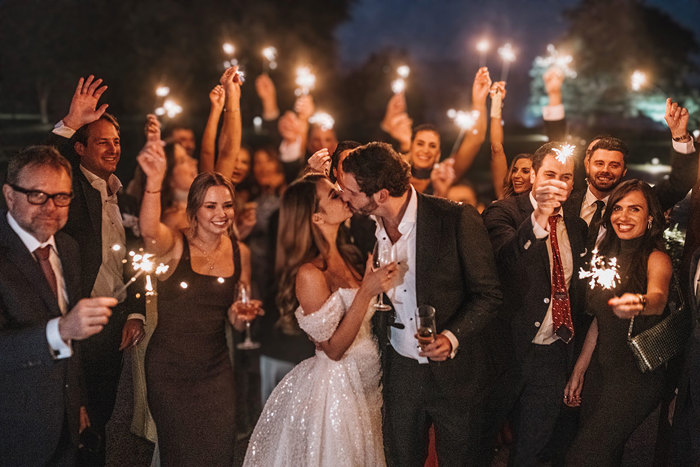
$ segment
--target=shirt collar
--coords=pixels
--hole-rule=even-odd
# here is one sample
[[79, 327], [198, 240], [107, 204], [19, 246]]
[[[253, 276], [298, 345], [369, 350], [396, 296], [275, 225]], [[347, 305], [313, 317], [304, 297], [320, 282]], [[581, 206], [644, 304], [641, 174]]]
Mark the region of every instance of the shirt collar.
[[[409, 201], [403, 216], [399, 224], [398, 229], [402, 236], [410, 232], [417, 220], [417, 195], [414, 187], [410, 184]], [[375, 231], [385, 230], [382, 220], [375, 216], [370, 216], [375, 222], [377, 226]]]
[[[589, 186], [586, 191], [585, 198], [585, 206], [590, 206], [594, 204], [598, 199], [591, 191]], [[609, 195], [601, 199], [605, 204], [606, 205], [609, 198]]]
[[[110, 191], [113, 195], [119, 192], [122, 188], [122, 183], [115, 174], [111, 174], [107, 182], [86, 168], [81, 163], [80, 169], [92, 187], [93, 187], [101, 191], [105, 190], [105, 195], [108, 196]], [[107, 191], [107, 187], [109, 187], [109, 191]]]
[[[536, 209], [538, 204], [536, 200], [533, 195], [532, 191], [530, 191], [528, 196], [534, 211]], [[564, 210], [561, 206], [558, 211], [552, 215], [557, 215], [563, 218], [564, 212]]]
[[16, 221], [8, 211], [7, 214], [7, 220], [10, 227], [18, 236], [30, 253], [32, 253], [38, 248], [49, 245], [53, 247], [54, 252], [57, 252], [54, 235], [53, 235], [44, 243], [39, 242], [33, 235], [22, 228]]

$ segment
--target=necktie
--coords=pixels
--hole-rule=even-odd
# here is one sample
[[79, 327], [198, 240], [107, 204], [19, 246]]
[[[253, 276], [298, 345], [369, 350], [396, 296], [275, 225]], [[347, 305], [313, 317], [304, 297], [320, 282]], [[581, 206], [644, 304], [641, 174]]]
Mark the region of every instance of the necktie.
[[601, 200], [595, 200], [596, 209], [589, 225], [587, 238], [586, 243], [587, 252], [591, 252], [595, 248], [595, 244], [597, 239], [600, 228], [600, 223], [602, 216], [602, 212], [606, 204]]
[[45, 277], [55, 297], [58, 299], [57, 280], [53, 269], [49, 260], [51, 247], [52, 246], [48, 245], [43, 247], [37, 248], [34, 253], [41, 267]]
[[552, 291], [552, 316], [555, 334], [561, 338], [565, 343], [569, 343], [574, 335], [569, 296], [566, 284], [558, 243], [556, 226], [560, 216], [557, 215], [549, 217], [548, 221], [550, 229], [551, 246], [553, 259], [552, 264], [552, 279], [551, 283]]

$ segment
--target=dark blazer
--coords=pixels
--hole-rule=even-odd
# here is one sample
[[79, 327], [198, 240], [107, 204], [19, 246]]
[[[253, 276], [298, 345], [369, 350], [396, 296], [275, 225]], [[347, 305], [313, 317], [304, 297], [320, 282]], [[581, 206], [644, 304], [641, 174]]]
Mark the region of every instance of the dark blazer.
[[[487, 234], [479, 215], [473, 207], [418, 193], [416, 235], [416, 292], [418, 305], [432, 305], [436, 310], [436, 331], [450, 330], [460, 342], [455, 358], [440, 362], [429, 361], [430, 367], [444, 394], [451, 394], [460, 398], [474, 396], [484, 387], [486, 367], [485, 351], [480, 332], [495, 315], [502, 298], [494, 262]], [[388, 313], [376, 312], [375, 330], [380, 340], [380, 349], [387, 345], [386, 317]]]
[[[493, 203], [483, 213], [483, 218], [490, 237], [504, 290], [505, 298], [501, 312], [504, 323], [509, 323], [516, 357], [524, 355], [545, 317], [551, 297], [551, 275], [546, 239], [537, 239], [534, 234], [531, 216], [533, 209], [528, 192]], [[584, 341], [589, 319], [584, 316], [585, 285], [578, 278], [578, 271], [583, 265], [586, 254], [585, 243], [587, 227], [584, 221], [578, 216], [571, 216], [564, 213], [564, 219], [570, 243], [573, 262], [573, 273], [569, 289], [569, 293], [575, 337], [573, 346], [569, 346], [572, 358], [576, 350]]]
[[[77, 446], [81, 397], [78, 359], [76, 354], [69, 358], [54, 360], [46, 336], [46, 325], [49, 320], [61, 316], [57, 301], [47, 282], [39, 265], [7, 222], [6, 211], [0, 212], [0, 433], [0, 465], [46, 465], [56, 451], [65, 421], [73, 444]], [[54, 235], [69, 299], [70, 310], [81, 297], [79, 278], [79, 256], [77, 243], [66, 234], [59, 232]]]
[[684, 367], [679, 384], [678, 402], [676, 407], [686, 407], [686, 401], [689, 397], [696, 412], [696, 416], [700, 416], [700, 311], [697, 300], [694, 293], [694, 278], [697, 267], [700, 260], [700, 248], [698, 248], [693, 255], [689, 275], [689, 283], [686, 303], [687, 303], [691, 310], [692, 326], [692, 331], [686, 347]]

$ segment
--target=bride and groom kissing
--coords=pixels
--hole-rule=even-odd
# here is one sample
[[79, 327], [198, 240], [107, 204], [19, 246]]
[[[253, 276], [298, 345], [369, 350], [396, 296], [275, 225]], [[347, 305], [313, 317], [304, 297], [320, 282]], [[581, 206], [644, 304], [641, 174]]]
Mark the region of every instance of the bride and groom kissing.
[[[410, 167], [388, 144], [374, 142], [342, 153], [335, 173], [340, 190], [322, 175], [306, 175], [289, 186], [282, 200], [278, 254], [297, 258], [296, 265], [281, 275], [279, 288], [295, 295], [299, 308], [281, 311], [283, 320], [296, 318], [299, 327], [318, 343], [316, 356], [302, 362], [283, 379], [268, 400], [249, 443], [244, 465], [423, 465], [427, 454], [429, 426], [434, 425], [438, 458], [441, 465], [471, 465], [477, 460], [479, 439], [478, 403], [486, 381], [487, 358], [479, 333], [496, 312], [501, 296], [490, 241], [478, 213], [473, 208], [417, 193], [409, 183]], [[374, 216], [378, 250], [391, 251], [392, 262], [373, 269], [371, 256], [362, 275], [359, 252], [344, 242], [340, 228], [355, 213]], [[420, 304], [434, 307], [437, 333], [432, 343], [418, 347], [415, 311]], [[375, 298], [384, 292], [391, 301], [392, 311], [375, 311]]]

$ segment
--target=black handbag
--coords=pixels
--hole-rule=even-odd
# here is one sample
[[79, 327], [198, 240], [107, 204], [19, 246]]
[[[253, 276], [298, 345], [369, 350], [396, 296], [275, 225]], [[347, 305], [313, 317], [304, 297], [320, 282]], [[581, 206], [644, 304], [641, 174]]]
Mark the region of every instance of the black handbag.
[[677, 355], [682, 352], [690, 333], [690, 327], [688, 317], [688, 312], [682, 292], [674, 273], [669, 289], [669, 294], [666, 307], [667, 315], [664, 319], [652, 327], [632, 337], [634, 322], [634, 316], [630, 321], [627, 338], [629, 346], [634, 355], [637, 365], [641, 372], [653, 371]]

